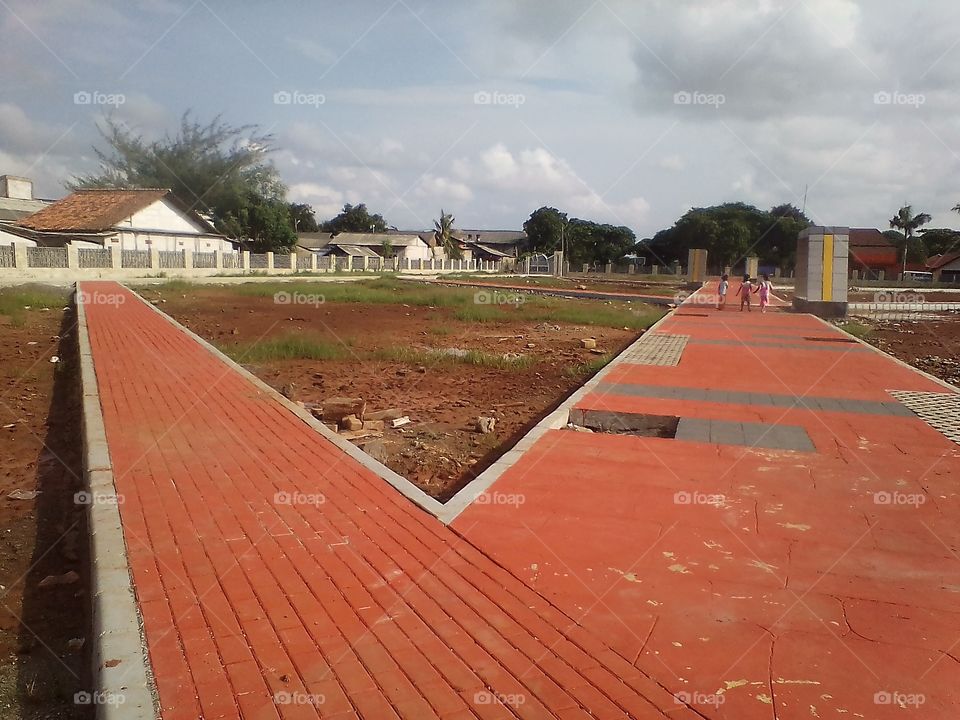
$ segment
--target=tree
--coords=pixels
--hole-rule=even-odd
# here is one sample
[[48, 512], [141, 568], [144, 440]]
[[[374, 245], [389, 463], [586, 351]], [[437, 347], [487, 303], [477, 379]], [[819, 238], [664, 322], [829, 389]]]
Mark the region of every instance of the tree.
[[927, 255], [944, 255], [956, 251], [960, 246], [960, 232], [950, 229], [942, 228], [920, 230], [920, 237], [924, 245]]
[[567, 225], [566, 238], [567, 258], [572, 267], [584, 264], [603, 264], [615, 262], [621, 259], [636, 246], [636, 237], [634, 232], [627, 227], [605, 224], [574, 218]]
[[463, 255], [458, 241], [453, 234], [453, 226], [455, 219], [451, 214], [447, 213], [441, 208], [440, 218], [435, 221], [435, 238], [438, 246], [442, 247], [450, 259], [462, 259]]
[[564, 232], [568, 222], [567, 215], [552, 207], [542, 207], [532, 213], [527, 221], [523, 223], [523, 228], [527, 235], [529, 250], [546, 254], [551, 254], [561, 248]]
[[896, 229], [902, 231], [904, 235], [903, 252], [903, 270], [905, 273], [908, 253], [911, 247], [911, 241], [916, 230], [932, 220], [932, 216], [926, 213], [913, 214], [912, 206], [905, 204], [889, 222], [892, 229]]
[[314, 212], [312, 208], [309, 204], [297, 203], [289, 203], [289, 210], [292, 226], [295, 232], [318, 232], [320, 228], [316, 220]]
[[393, 245], [390, 239], [386, 237], [381, 244], [381, 253], [382, 257], [387, 258], [393, 258], [395, 253]]
[[326, 222], [322, 223], [320, 227], [322, 231], [336, 234], [344, 232], [363, 233], [386, 233], [388, 224], [380, 214], [371, 214], [363, 202], [357, 205], [345, 204], [341, 213]]
[[[100, 164], [98, 173], [76, 176], [67, 184], [69, 189], [148, 187], [169, 188], [180, 203], [190, 209], [210, 214], [218, 231], [239, 238], [251, 237], [250, 210], [254, 205], [284, 201], [286, 190], [275, 168], [266, 158], [272, 150], [273, 136], [261, 134], [255, 125], [235, 127], [223, 122], [218, 115], [207, 125], [192, 119], [189, 111], [182, 116], [176, 135], [167, 134], [161, 140], [149, 141], [136, 134], [120, 121], [108, 119], [100, 132], [107, 148], [93, 147]], [[281, 247], [290, 242], [289, 236], [272, 223], [276, 229], [260, 239], [268, 247]]]

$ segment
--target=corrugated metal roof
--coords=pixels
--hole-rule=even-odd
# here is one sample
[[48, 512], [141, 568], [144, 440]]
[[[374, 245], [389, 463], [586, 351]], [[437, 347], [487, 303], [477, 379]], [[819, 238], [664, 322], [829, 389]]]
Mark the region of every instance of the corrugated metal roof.
[[350, 256], [367, 257], [380, 257], [378, 254], [368, 247], [364, 247], [339, 243], [330, 243], [330, 247], [334, 247], [339, 249], [343, 252]]

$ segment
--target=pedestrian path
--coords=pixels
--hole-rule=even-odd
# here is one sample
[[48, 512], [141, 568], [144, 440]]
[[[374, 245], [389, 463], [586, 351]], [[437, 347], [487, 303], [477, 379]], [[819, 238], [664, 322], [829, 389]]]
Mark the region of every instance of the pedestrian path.
[[411, 718], [700, 718], [615, 646], [615, 640], [585, 629], [563, 610], [463, 537], [475, 528], [466, 520], [455, 532], [418, 507], [287, 409], [275, 394], [267, 392], [153, 308], [114, 282], [82, 282], [86, 318], [127, 552], [160, 712], [164, 720], [208, 718]]
[[[635, 345], [576, 406], [579, 415], [621, 412], [624, 426], [638, 427], [637, 414], [666, 436], [550, 430], [489, 488], [485, 502], [472, 504], [452, 523], [455, 529], [671, 691], [691, 703], [703, 717], [734, 720], [836, 718], [952, 720], [960, 716], [960, 461], [958, 397], [952, 389], [862, 344], [813, 316], [715, 308], [689, 301], [650, 333], [651, 355]], [[676, 339], [670, 362], [649, 361]]]

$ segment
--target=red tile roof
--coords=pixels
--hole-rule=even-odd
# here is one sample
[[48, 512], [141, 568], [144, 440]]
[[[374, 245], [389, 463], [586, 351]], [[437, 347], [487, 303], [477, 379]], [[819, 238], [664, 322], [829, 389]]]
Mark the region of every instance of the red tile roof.
[[39, 211], [21, 219], [17, 224], [23, 227], [39, 231], [59, 232], [70, 231], [95, 232], [108, 230], [140, 210], [169, 195], [170, 191], [166, 189], [89, 189], [75, 191], [68, 196]]

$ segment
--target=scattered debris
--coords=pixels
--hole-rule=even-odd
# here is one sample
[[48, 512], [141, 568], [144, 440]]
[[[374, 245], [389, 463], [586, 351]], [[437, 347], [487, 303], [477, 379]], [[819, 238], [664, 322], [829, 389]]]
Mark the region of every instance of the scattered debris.
[[6, 496], [10, 499], [19, 500], [34, 500], [40, 493], [40, 491], [34, 490], [25, 490], [17, 489]]
[[587, 349], [593, 349], [597, 347], [597, 342], [595, 338], [585, 338], [581, 340], [581, 344], [582, 348]]
[[292, 400], [296, 400], [297, 390], [296, 384], [291, 382], [292, 383], [285, 384], [281, 389], [281, 394], [288, 399]]
[[493, 432], [496, 424], [496, 418], [480, 416], [477, 419], [476, 425], [477, 431], [483, 434], [488, 434]]
[[37, 586], [41, 588], [45, 588], [60, 585], [74, 584], [80, 580], [79, 574], [75, 571], [72, 570], [62, 575], [50, 575], [44, 578]]
[[73, 638], [67, 642], [67, 649], [72, 652], [76, 652], [82, 649], [85, 643], [85, 638]]
[[325, 421], [338, 422], [348, 415], [352, 415], [363, 421], [366, 404], [362, 398], [333, 397], [323, 401], [322, 410], [318, 418]]
[[401, 410], [394, 408], [374, 411], [365, 414], [364, 419], [367, 420], [384, 420], [382, 421], [394, 420], [403, 416], [403, 412]]
[[391, 420], [391, 428], [398, 428], [408, 424], [411, 422], [410, 417], [405, 416]]
[[362, 429], [366, 431], [383, 431], [385, 427], [385, 420], [364, 420], [362, 423]]
[[58, 363], [60, 362], [60, 358], [57, 356], [53, 356], [50, 358], [50, 362], [53, 363]]
[[363, 421], [355, 415], [347, 415], [339, 420], [339, 430], [356, 431], [362, 430], [364, 425]]

